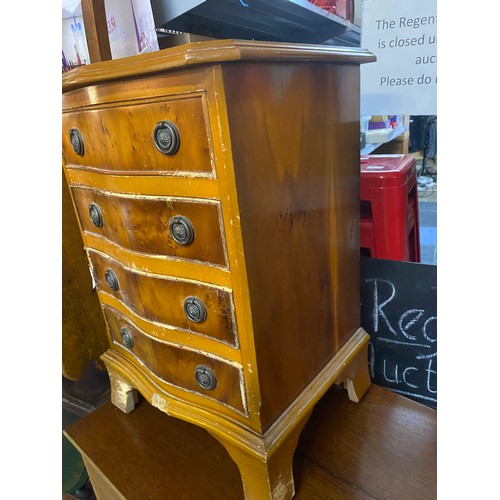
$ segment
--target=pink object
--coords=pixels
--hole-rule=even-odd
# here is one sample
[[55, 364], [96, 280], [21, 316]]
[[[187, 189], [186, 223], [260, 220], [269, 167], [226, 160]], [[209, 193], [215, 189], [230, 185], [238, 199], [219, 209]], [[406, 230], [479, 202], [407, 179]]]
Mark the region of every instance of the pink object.
[[345, 19], [349, 19], [348, 5], [348, 1], [346, 0], [336, 0], [336, 14], [341, 17]]

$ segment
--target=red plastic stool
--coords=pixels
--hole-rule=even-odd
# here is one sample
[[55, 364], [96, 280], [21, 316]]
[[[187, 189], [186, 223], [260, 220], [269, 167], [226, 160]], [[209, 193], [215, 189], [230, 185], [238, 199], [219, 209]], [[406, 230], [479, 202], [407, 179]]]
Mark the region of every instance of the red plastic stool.
[[360, 245], [361, 255], [385, 259], [416, 262], [420, 262], [419, 216], [418, 205], [418, 191], [416, 179], [416, 160], [412, 156], [404, 155], [370, 155], [361, 157], [360, 197], [361, 201], [360, 226]]

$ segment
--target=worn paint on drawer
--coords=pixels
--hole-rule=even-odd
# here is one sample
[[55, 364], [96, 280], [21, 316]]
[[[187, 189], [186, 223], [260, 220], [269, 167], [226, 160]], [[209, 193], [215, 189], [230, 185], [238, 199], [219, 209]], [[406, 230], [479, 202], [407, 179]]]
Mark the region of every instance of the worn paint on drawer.
[[[102, 106], [63, 114], [63, 157], [68, 167], [73, 167], [131, 174], [160, 173], [175, 175], [215, 176], [215, 167], [210, 130], [204, 93], [144, 102], [140, 101], [136, 104]], [[174, 155], [168, 155], [160, 152], [154, 144], [153, 135], [156, 124], [163, 121], [170, 121], [176, 128], [179, 135], [180, 147]], [[78, 129], [84, 144], [83, 156], [76, 154], [71, 146], [69, 130]]]
[[[104, 303], [103, 307], [106, 319], [110, 329], [110, 334], [113, 341], [124, 349], [138, 362], [146, 367], [151, 373], [167, 383], [194, 393], [200, 394], [225, 404], [241, 412], [245, 411], [242, 389], [242, 374], [241, 369], [237, 364], [225, 361], [215, 356], [158, 340], [147, 335], [134, 325], [132, 321], [120, 312]], [[215, 375], [216, 385], [214, 389], [205, 389], [198, 384], [195, 377], [195, 369], [200, 366], [206, 367]], [[122, 328], [126, 328], [131, 344], [126, 345], [121, 334]]]
[[[151, 274], [125, 267], [118, 261], [102, 253], [89, 250], [88, 254], [92, 265], [93, 275], [99, 290], [112, 295], [137, 315], [149, 321], [185, 330], [192, 333], [206, 336], [233, 346], [238, 346], [238, 338], [231, 290], [211, 285], [201, 282]], [[189, 297], [196, 297], [203, 303], [206, 310], [206, 318], [203, 322], [197, 323], [190, 320], [184, 310], [184, 302]], [[105, 277], [107, 270], [111, 270], [117, 278], [119, 286], [117, 290], [110, 289]]]
[[[74, 195], [82, 227], [85, 232], [100, 236], [122, 247], [137, 253], [197, 261], [221, 267], [228, 268], [227, 261], [220, 202], [212, 200], [191, 199], [172, 197], [160, 197], [117, 194], [87, 188], [85, 189], [73, 186], [72, 190]], [[193, 241], [187, 245], [178, 244], [173, 237], [169, 228], [171, 220], [178, 216], [185, 217], [191, 223], [194, 233]], [[97, 226], [91, 221], [89, 207], [95, 204], [102, 215], [102, 226]]]

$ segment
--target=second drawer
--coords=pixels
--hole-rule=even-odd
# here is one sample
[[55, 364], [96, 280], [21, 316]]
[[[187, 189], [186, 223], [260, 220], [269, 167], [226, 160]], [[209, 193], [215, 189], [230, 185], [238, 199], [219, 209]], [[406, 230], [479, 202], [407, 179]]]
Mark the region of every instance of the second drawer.
[[111, 194], [94, 189], [71, 186], [73, 191], [82, 228], [86, 232], [98, 235], [134, 252], [205, 262], [227, 268], [224, 233], [222, 227], [222, 219], [219, 202], [211, 200], [187, 200], [183, 198]]

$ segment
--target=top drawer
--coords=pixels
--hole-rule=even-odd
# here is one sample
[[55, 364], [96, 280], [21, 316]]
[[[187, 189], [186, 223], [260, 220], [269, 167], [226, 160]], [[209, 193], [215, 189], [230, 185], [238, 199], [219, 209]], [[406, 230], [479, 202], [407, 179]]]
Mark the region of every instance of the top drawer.
[[63, 114], [63, 157], [66, 164], [111, 172], [134, 174], [161, 173], [183, 175], [195, 173], [201, 176], [214, 176], [214, 164], [204, 94], [193, 95], [124, 105], [97, 108]]

